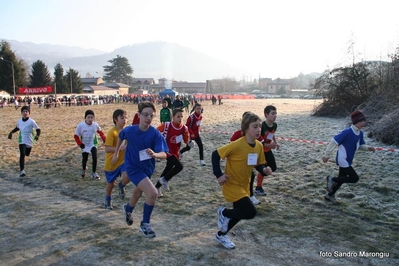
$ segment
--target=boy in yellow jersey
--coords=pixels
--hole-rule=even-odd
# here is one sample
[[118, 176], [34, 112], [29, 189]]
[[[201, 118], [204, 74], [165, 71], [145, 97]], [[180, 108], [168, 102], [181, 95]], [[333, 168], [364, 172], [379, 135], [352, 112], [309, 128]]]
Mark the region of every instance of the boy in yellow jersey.
[[125, 186], [129, 181], [126, 172], [124, 168], [124, 155], [126, 147], [126, 144], [122, 145], [119, 150], [119, 154], [117, 162], [114, 164], [112, 164], [112, 158], [115, 151], [118, 139], [119, 133], [126, 125], [127, 121], [127, 114], [125, 110], [118, 109], [113, 112], [113, 122], [115, 126], [108, 131], [107, 136], [105, 143], [105, 151], [106, 153], [104, 166], [104, 170], [107, 182], [106, 189], [106, 194], [104, 204], [105, 209], [113, 210], [112, 201], [112, 192], [114, 187], [116, 183], [117, 176], [122, 176], [122, 181], [118, 183], [120, 197], [123, 199], [125, 195]]
[[[241, 130], [244, 136], [237, 140], [219, 148], [212, 153], [212, 161], [213, 171], [222, 190], [223, 195], [226, 200], [233, 203], [233, 209], [227, 209], [221, 206], [218, 210], [218, 224], [219, 230], [215, 236], [215, 240], [222, 244], [225, 248], [232, 249], [235, 245], [226, 234], [242, 219], [250, 219], [254, 218], [256, 214], [256, 210], [249, 197], [250, 193], [249, 189], [249, 185], [252, 169], [255, 167], [257, 171], [262, 172], [268, 176], [272, 173], [271, 168], [267, 167], [262, 144], [256, 139], [260, 137], [261, 129], [261, 119], [255, 114], [249, 112], [243, 116], [241, 124]], [[226, 162], [225, 173], [221, 172], [220, 163], [220, 158], [224, 159], [227, 158]]]

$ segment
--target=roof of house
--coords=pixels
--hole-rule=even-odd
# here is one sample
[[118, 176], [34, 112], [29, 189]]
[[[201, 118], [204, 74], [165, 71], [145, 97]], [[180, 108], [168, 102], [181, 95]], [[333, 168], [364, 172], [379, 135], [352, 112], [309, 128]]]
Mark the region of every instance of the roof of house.
[[155, 82], [153, 78], [134, 78], [133, 81], [133, 83], [148, 83], [153, 84]]
[[111, 90], [109, 91], [113, 90], [115, 90], [118, 88], [114, 88], [103, 86], [89, 86], [93, 91], [98, 90]]
[[98, 85], [112, 88], [129, 88], [129, 85], [128, 85], [121, 83], [115, 83], [111, 82], [113, 83], [102, 83]]
[[[206, 83], [204, 82], [174, 82], [176, 83], [168, 84], [168, 87], [175, 88], [204, 88], [206, 87]], [[166, 83], [165, 85], [156, 84], [151, 87], [158, 88], [164, 88], [166, 87]]]

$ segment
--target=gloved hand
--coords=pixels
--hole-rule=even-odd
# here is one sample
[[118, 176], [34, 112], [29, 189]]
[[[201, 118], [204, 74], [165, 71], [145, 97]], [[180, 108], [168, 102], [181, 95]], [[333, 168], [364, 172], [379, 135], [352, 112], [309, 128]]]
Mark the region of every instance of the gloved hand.
[[190, 140], [188, 143], [188, 146], [191, 148], [193, 148], [195, 145], [194, 141]]
[[8, 139], [12, 139], [12, 134], [11, 131], [8, 135]]
[[38, 141], [39, 137], [37, 134], [34, 139], [36, 141]]
[[81, 149], [84, 149], [85, 148], [85, 144], [81, 143], [80, 146]]

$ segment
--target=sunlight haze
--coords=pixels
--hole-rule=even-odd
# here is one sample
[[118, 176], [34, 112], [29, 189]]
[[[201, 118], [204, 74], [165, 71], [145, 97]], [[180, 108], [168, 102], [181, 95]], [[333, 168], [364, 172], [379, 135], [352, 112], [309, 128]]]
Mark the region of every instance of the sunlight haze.
[[[399, 18], [397, 14], [398, 1], [377, 1], [252, 1], [194, 1], [172, 0], [168, 1], [152, 0], [145, 1], [127, 0], [78, 0], [39, 0], [35, 1], [23, 0], [1, 0], [0, 5], [0, 16], [2, 20], [0, 28], [0, 39], [15, 40], [22, 42], [44, 43], [93, 48], [108, 52], [123, 46], [154, 41], [174, 43], [187, 47], [246, 70], [242, 75], [249, 79], [261, 77], [278, 78], [291, 78], [301, 73], [321, 72], [326, 69], [350, 62], [352, 58], [347, 53], [350, 41], [354, 41], [356, 60], [387, 60], [387, 55], [394, 52], [398, 46], [399, 28]], [[134, 62], [130, 62], [135, 69]]]

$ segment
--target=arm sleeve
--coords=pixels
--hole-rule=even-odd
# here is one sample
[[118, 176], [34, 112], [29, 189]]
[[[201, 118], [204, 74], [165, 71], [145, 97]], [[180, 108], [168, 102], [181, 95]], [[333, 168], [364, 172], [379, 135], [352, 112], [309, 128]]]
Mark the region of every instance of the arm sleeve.
[[368, 151], [371, 146], [369, 145], [364, 144], [359, 146], [359, 150], [366, 151]]
[[330, 158], [334, 149], [337, 147], [337, 144], [335, 140], [333, 139], [332, 139], [326, 149], [324, 155], [324, 157]]
[[263, 171], [263, 169], [267, 167], [267, 165], [263, 164], [255, 166], [255, 168], [262, 176], [266, 176], [266, 175]]
[[20, 130], [18, 129], [20, 128], [16, 127], [11, 131], [11, 133], [15, 133], [16, 132]]
[[36, 133], [37, 137], [39, 137], [41, 133], [41, 130], [40, 129], [36, 129]]
[[75, 134], [74, 136], [75, 142], [76, 142], [79, 147], [82, 143], [79, 136]]
[[223, 174], [220, 167], [220, 157], [216, 149], [212, 154], [212, 160], [213, 174], [218, 178], [223, 175]]
[[106, 141], [106, 137], [102, 131], [103, 130], [98, 130], [97, 133], [99, 134], [103, 141], [104, 143]]

